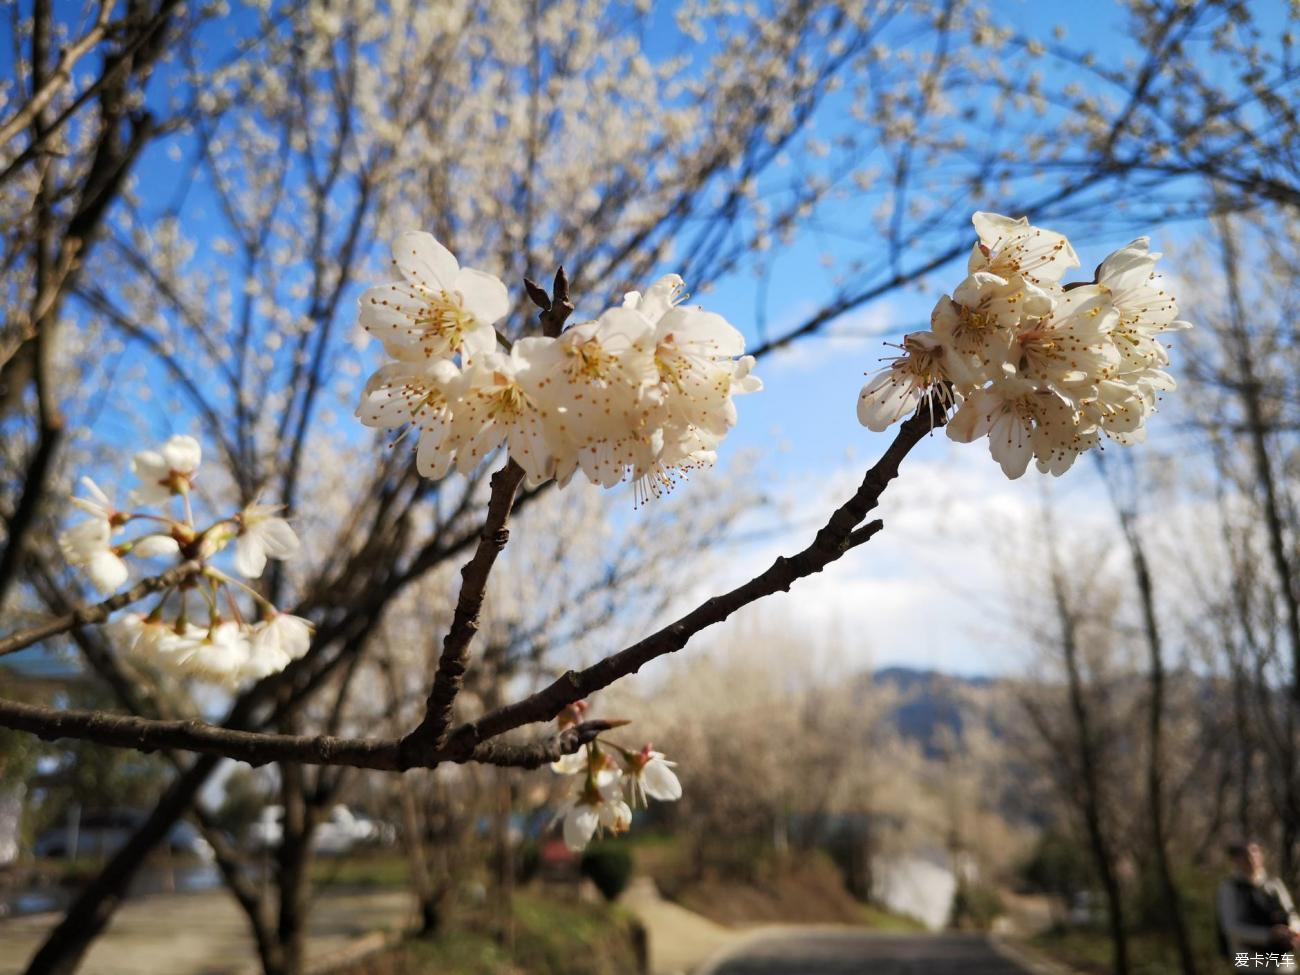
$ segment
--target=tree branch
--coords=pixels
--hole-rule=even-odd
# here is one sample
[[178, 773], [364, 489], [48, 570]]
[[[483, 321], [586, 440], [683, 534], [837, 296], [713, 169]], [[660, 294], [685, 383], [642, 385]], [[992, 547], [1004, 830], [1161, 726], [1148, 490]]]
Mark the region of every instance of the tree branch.
[[78, 60], [95, 46], [107, 33], [114, 3], [102, 0], [96, 20], [85, 35], [61, 51], [58, 62], [51, 74], [23, 105], [0, 126], [0, 148], [9, 142], [16, 134], [29, 125], [72, 79], [72, 70]]
[[[710, 599], [674, 623], [585, 670], [569, 672], [542, 691], [462, 725], [438, 745], [429, 711], [418, 729], [400, 739], [352, 739], [323, 736], [271, 734], [236, 730], [193, 720], [157, 720], [98, 711], [64, 710], [0, 700], [0, 726], [32, 733], [43, 739], [75, 738], [144, 751], [172, 748], [235, 759], [258, 765], [273, 761], [392, 770], [470, 762], [533, 768], [579, 747], [588, 730], [594, 735], [612, 726], [605, 722], [586, 722], [575, 735], [559, 735], [523, 746], [488, 741], [525, 724], [550, 720], [569, 704], [639, 670], [646, 662], [683, 648], [695, 633], [723, 620], [741, 608], [820, 571], [884, 526], [879, 520], [862, 525], [913, 446], [946, 420], [924, 408], [903, 424], [891, 446], [865, 476], [855, 495], [837, 509], [807, 547], [792, 557], [781, 556], [767, 570], [736, 589]], [[490, 566], [504, 544], [504, 523], [522, 472], [511, 462], [494, 476], [493, 495], [479, 549], [463, 571], [465, 580], [453, 625], [444, 644], [444, 662], [450, 645], [454, 656], [447, 673], [458, 673], [451, 684], [435, 683], [428, 704], [446, 716], [463, 677], [465, 652], [477, 626], [477, 615]], [[9, 639], [18, 640], [40, 631], [21, 645], [107, 615], [117, 608], [198, 570], [197, 563], [186, 563], [101, 603], [75, 612]], [[444, 698], [440, 685], [453, 688], [450, 698]]]
[[85, 606], [4, 638], [0, 640], [0, 656], [18, 651], [49, 637], [88, 625], [102, 623], [114, 612], [151, 594], [174, 586], [198, 573], [203, 566], [199, 561], [186, 561], [160, 574], [143, 580], [131, 588], [97, 603]]
[[[451, 625], [446, 636], [423, 719], [402, 741], [402, 762], [408, 766], [418, 763], [420, 753], [442, 748], [452, 721], [454, 702], [462, 687], [469, 660], [469, 646], [476, 632], [487, 583], [496, 559], [507, 543], [509, 535], [507, 523], [525, 472], [512, 458], [492, 478], [487, 514], [475, 553], [462, 570], [462, 584]], [[553, 338], [558, 337], [574, 307], [570, 299], [568, 278], [562, 265], [555, 274], [551, 296], [525, 278], [525, 286], [532, 300], [542, 308], [540, 318], [543, 335]]]
[[819, 572], [884, 525], [877, 521], [858, 527], [897, 473], [902, 460], [930, 430], [946, 422], [944, 415], [936, 416], [932, 424], [928, 408], [920, 411], [903, 424], [891, 446], [869, 471], [853, 496], [836, 510], [807, 547], [792, 557], [780, 556], [766, 571], [727, 593], [713, 597], [673, 623], [638, 642], [584, 670], [568, 672], [542, 690], [518, 702], [502, 707], [453, 730], [446, 747], [454, 755], [470, 754], [483, 742], [522, 725], [549, 720], [558, 715], [565, 707], [633, 673], [652, 660], [683, 648], [697, 632], [722, 621], [743, 607], [779, 591], [788, 591], [793, 582]]
[[402, 740], [403, 761], [413, 766], [419, 762], [419, 755], [441, 747], [452, 718], [452, 709], [463, 683], [469, 659], [469, 646], [477, 630], [487, 582], [496, 559], [507, 543], [509, 535], [507, 524], [517, 490], [525, 475], [523, 469], [512, 459], [493, 476], [487, 514], [475, 553], [462, 569], [462, 583], [452, 623], [443, 642], [443, 647], [423, 718], [419, 725]]
[[164, 749], [177, 749], [247, 762], [254, 766], [277, 762], [351, 767], [400, 772], [413, 767], [433, 768], [444, 762], [472, 762], [532, 769], [572, 752], [601, 733], [618, 726], [619, 722], [591, 721], [528, 744], [486, 742], [461, 755], [446, 749], [428, 752], [417, 765], [404, 765], [401, 747], [403, 738], [354, 739], [323, 736], [277, 734], [242, 731], [194, 720], [159, 720], [100, 711], [54, 708], [0, 699], [0, 726], [30, 733], [46, 741], [67, 738], [148, 752]]

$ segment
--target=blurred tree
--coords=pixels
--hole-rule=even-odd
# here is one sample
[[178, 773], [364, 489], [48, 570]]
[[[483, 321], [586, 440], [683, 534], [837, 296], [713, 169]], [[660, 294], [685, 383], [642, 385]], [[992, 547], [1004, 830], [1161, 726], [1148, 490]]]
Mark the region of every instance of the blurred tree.
[[238, 767], [222, 782], [223, 794], [221, 804], [212, 814], [211, 821], [218, 828], [227, 832], [239, 846], [245, 846], [249, 838], [249, 830], [260, 817], [263, 809], [271, 803], [272, 795], [264, 778], [250, 768]]

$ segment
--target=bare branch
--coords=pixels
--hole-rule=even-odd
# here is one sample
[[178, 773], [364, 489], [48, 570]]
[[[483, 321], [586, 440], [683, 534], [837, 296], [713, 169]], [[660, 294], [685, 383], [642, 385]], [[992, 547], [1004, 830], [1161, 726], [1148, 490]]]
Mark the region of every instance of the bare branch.
[[199, 572], [203, 565], [197, 561], [186, 561], [160, 574], [143, 580], [131, 588], [97, 603], [82, 607], [46, 622], [0, 639], [0, 656], [18, 651], [49, 637], [84, 626], [102, 623], [114, 612], [139, 600], [152, 593], [175, 586]]
[[[50, 739], [70, 737], [145, 751], [173, 748], [236, 759], [256, 765], [274, 761], [393, 770], [434, 766], [447, 761], [535, 767], [569, 743], [539, 742], [522, 748], [488, 741], [525, 724], [550, 720], [569, 704], [639, 670], [648, 661], [683, 648], [695, 633], [723, 620], [744, 606], [789, 587], [797, 580], [816, 574], [884, 526], [879, 520], [861, 525], [897, 472], [902, 460], [923, 437], [946, 420], [923, 409], [902, 425], [893, 443], [867, 474], [855, 494], [837, 509], [807, 547], [792, 557], [779, 557], [769, 569], [732, 591], [710, 599], [679, 620], [582, 672], [569, 672], [544, 690], [456, 728], [443, 745], [437, 745], [436, 714], [448, 714], [455, 695], [439, 688], [459, 688], [468, 643], [477, 628], [477, 615], [488, 573], [503, 543], [504, 521], [523, 471], [512, 475], [513, 462], [494, 475], [493, 497], [479, 550], [461, 573], [466, 581], [440, 664], [440, 675], [450, 646], [454, 655], [441, 686], [436, 679], [428, 706], [447, 710], [427, 713], [420, 727], [402, 739], [361, 739], [248, 732], [191, 720], [162, 721], [95, 711], [63, 710], [0, 700], [0, 725]], [[134, 589], [99, 606], [129, 597]], [[162, 587], [155, 579], [140, 583]], [[582, 743], [573, 738], [573, 751]]]
[[460, 756], [446, 749], [427, 753], [416, 765], [403, 765], [400, 738], [362, 739], [248, 732], [192, 720], [158, 720], [99, 711], [60, 709], [0, 699], [0, 726], [31, 733], [44, 740], [71, 738], [148, 752], [164, 749], [175, 749], [243, 761], [255, 766], [276, 762], [352, 767], [401, 772], [412, 767], [434, 767], [445, 762], [478, 762], [509, 767], [534, 768], [574, 751], [600, 733], [618, 726], [618, 722], [590, 721], [527, 745], [487, 742]]
[[496, 559], [507, 543], [509, 535], [507, 524], [516, 494], [526, 472], [514, 461], [510, 460], [493, 476], [487, 515], [475, 553], [462, 569], [462, 583], [452, 623], [443, 642], [443, 648], [422, 721], [402, 742], [404, 760], [414, 766], [419, 753], [440, 748], [452, 719], [452, 708], [462, 686], [469, 659], [469, 646], [477, 630], [487, 582]]
[[0, 147], [2, 147], [19, 132], [34, 121], [39, 114], [71, 80], [73, 66], [106, 35], [109, 25], [109, 20], [114, 4], [106, 0], [102, 0], [96, 21], [82, 37], [61, 51], [58, 63], [50, 75], [28, 101], [0, 126]]
[[565, 707], [633, 673], [652, 660], [683, 648], [697, 632], [722, 621], [743, 607], [780, 591], [788, 591], [793, 582], [819, 572], [883, 525], [877, 521], [858, 529], [866, 514], [874, 508], [908, 452], [934, 428], [947, 421], [940, 415], [931, 420], [928, 408], [921, 410], [902, 425], [895, 439], [883, 456], [866, 474], [856, 493], [835, 511], [810, 544], [792, 557], [780, 556], [767, 570], [728, 593], [713, 597], [673, 623], [583, 671], [569, 671], [546, 688], [518, 702], [496, 710], [456, 728], [448, 740], [448, 750], [457, 755], [470, 753], [479, 743], [526, 724], [550, 720], [560, 713]]

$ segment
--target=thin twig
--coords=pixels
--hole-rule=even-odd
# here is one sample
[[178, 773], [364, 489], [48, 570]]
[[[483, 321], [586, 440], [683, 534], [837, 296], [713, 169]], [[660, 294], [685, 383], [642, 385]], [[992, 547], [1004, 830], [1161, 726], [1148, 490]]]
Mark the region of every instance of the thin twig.
[[29, 125], [71, 80], [74, 65], [105, 36], [109, 28], [109, 19], [115, 4], [106, 0], [101, 0], [99, 13], [95, 22], [83, 37], [63, 49], [51, 74], [29, 100], [24, 104], [0, 126], [0, 146], [4, 146], [20, 131]]
[[131, 588], [97, 603], [88, 605], [11, 635], [0, 640], [0, 656], [19, 651], [39, 641], [80, 627], [104, 622], [112, 613], [153, 593], [175, 586], [199, 572], [203, 565], [197, 561], [186, 561], [160, 574], [143, 580]]

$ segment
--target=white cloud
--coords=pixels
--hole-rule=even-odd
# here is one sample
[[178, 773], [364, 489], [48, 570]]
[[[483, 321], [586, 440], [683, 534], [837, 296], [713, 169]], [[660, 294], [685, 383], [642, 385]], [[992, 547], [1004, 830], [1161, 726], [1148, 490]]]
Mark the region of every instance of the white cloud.
[[[940, 436], [908, 459], [871, 517], [881, 517], [886, 527], [875, 538], [813, 577], [738, 614], [749, 627], [769, 625], [821, 635], [834, 630], [845, 643], [845, 654], [863, 666], [905, 665], [970, 674], [1009, 672], [1021, 665], [1019, 641], [1008, 638], [1009, 600], [1014, 597], [1017, 575], [1029, 561], [1040, 518], [1040, 479], [1032, 472], [1016, 482], [1007, 480], [982, 447], [952, 444]], [[728, 572], [710, 581], [711, 591], [739, 584], [767, 566], [777, 555], [791, 553], [805, 546], [833, 508], [852, 494], [866, 467], [845, 467], [824, 476], [793, 476], [776, 489], [781, 530], [735, 550]], [[1097, 531], [1111, 522], [1106, 496], [1089, 468], [1084, 465], [1053, 487], [1075, 530]]]

